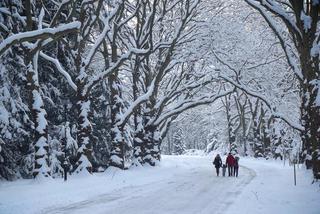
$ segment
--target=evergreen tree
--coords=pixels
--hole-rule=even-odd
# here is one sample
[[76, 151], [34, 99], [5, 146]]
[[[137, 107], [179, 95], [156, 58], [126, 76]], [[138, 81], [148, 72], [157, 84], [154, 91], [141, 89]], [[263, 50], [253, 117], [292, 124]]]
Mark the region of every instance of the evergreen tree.
[[173, 154], [180, 155], [184, 153], [186, 149], [185, 143], [183, 139], [183, 130], [180, 128], [179, 128], [174, 132], [173, 137]]

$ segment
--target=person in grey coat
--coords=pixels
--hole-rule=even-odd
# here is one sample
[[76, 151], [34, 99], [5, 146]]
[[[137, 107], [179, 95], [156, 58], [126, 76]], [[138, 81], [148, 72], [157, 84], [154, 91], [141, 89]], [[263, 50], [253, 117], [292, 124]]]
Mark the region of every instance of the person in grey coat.
[[237, 177], [238, 177], [239, 165], [239, 159], [241, 159], [237, 156], [235, 157], [234, 170], [234, 176]]

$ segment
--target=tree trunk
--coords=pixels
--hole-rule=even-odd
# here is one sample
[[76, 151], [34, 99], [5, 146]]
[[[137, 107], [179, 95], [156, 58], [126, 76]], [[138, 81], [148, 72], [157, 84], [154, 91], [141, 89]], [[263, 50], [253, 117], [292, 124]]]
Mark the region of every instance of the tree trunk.
[[109, 165], [110, 166], [116, 167], [121, 169], [125, 169], [125, 142], [124, 138], [123, 133], [124, 132], [122, 128], [114, 125], [111, 131], [112, 147], [110, 154]]
[[145, 137], [144, 139], [146, 147], [145, 150], [144, 159], [143, 159], [145, 163], [147, 163], [152, 166], [154, 166], [160, 161], [161, 157], [161, 153], [160, 149], [161, 143], [161, 138], [160, 133], [157, 127], [153, 126], [148, 126], [146, 127], [145, 128]]
[[253, 147], [254, 151], [254, 156], [255, 158], [259, 157], [263, 157], [264, 152], [262, 142], [260, 131], [260, 130], [256, 121], [254, 121], [253, 131], [254, 137], [254, 143]]
[[300, 81], [301, 107], [300, 105], [301, 117], [301, 122], [304, 127], [304, 131], [301, 132], [302, 144], [303, 142], [302, 151], [302, 157], [306, 162], [307, 169], [312, 167], [312, 163], [320, 159], [320, 86], [319, 55], [311, 56], [312, 51], [313, 47], [313, 41], [307, 37], [314, 38], [310, 31], [308, 35], [307, 33], [304, 38], [303, 43], [300, 44], [299, 49], [302, 72], [304, 77], [304, 79]]
[[92, 131], [92, 126], [90, 121], [91, 103], [89, 99], [88, 95], [84, 95], [82, 92], [82, 85], [84, 84], [78, 84], [78, 92], [77, 96], [78, 100], [77, 104], [78, 112], [78, 121], [77, 140], [78, 144], [77, 159], [78, 159], [75, 167], [75, 171], [76, 173], [85, 172], [84, 169], [85, 170], [90, 173], [92, 173], [92, 163], [93, 159], [92, 154], [92, 144], [90, 140], [90, 136]]
[[[133, 164], [137, 166], [139, 165], [143, 165], [144, 163], [143, 157], [144, 157], [145, 148], [145, 144], [143, 140], [144, 136], [143, 122], [141, 110], [141, 109], [140, 105], [135, 111], [133, 115], [134, 117], [134, 127], [135, 129], [133, 143], [133, 155], [134, 161], [133, 159]], [[133, 87], [132, 85], [133, 92], [133, 96], [134, 100], [137, 100], [139, 95], [139, 90], [138, 85], [139, 83], [140, 71], [142, 64], [140, 57], [140, 56], [136, 55], [135, 58], [135, 65], [133, 71], [132, 80], [133, 78]], [[138, 44], [137, 48], [140, 48], [139, 43], [139, 42], [136, 43]]]
[[120, 118], [119, 119], [119, 115], [121, 112], [122, 104], [120, 91], [117, 80], [118, 75], [118, 71], [117, 71], [110, 75], [108, 79], [108, 83], [110, 87], [110, 98], [111, 118], [111, 122], [112, 126], [110, 136], [111, 134], [111, 139], [112, 143], [110, 157], [109, 161], [109, 165], [115, 167], [122, 169], [125, 169], [125, 146], [124, 131], [124, 127], [120, 126], [117, 125], [118, 122]]
[[317, 94], [320, 91], [315, 90], [314, 86], [305, 84], [303, 87], [303, 91], [301, 107], [300, 106], [301, 112], [301, 120], [305, 130], [301, 134], [302, 142], [303, 144], [302, 157], [306, 162], [307, 168], [311, 168], [312, 162], [320, 159], [320, 107], [315, 104]]
[[144, 132], [142, 123], [141, 119], [137, 118], [136, 117], [137, 126], [136, 124], [134, 138], [133, 142], [133, 146], [134, 152], [133, 151], [134, 159], [133, 164], [137, 166], [139, 165], [143, 165], [144, 163], [144, 159], [143, 159], [145, 151]]
[[226, 110], [227, 124], [228, 132], [229, 148], [230, 152], [238, 154], [236, 153], [238, 153], [237, 149], [236, 140], [235, 132], [233, 128], [233, 125], [231, 120], [230, 103], [230, 96], [229, 96], [225, 98], [225, 103], [224, 103]]
[[28, 86], [30, 90], [31, 94], [32, 100], [30, 107], [31, 112], [34, 124], [34, 157], [35, 157], [34, 162], [33, 176], [36, 178], [45, 177], [50, 177], [49, 159], [48, 155], [49, 147], [48, 142], [47, 125], [48, 125], [46, 117], [47, 114], [44, 108], [42, 97], [40, 93], [40, 87], [38, 79], [38, 74], [36, 66], [38, 60], [33, 60], [33, 62], [29, 61], [27, 68], [27, 76]]

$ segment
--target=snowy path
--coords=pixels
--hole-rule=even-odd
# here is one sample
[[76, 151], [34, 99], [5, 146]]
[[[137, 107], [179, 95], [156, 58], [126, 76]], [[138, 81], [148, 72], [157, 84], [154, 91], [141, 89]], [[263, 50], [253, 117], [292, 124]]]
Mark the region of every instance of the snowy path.
[[244, 186], [251, 181], [254, 175], [252, 171], [246, 168], [242, 168], [242, 174], [239, 178], [219, 177], [214, 176], [212, 166], [208, 164], [208, 158], [190, 158], [190, 160], [177, 160], [180, 164], [185, 166], [183, 170], [178, 170], [170, 177], [150, 184], [121, 189], [95, 197], [91, 199], [61, 207], [55, 207], [43, 211], [42, 213], [54, 214], [61, 213], [88, 213], [88, 210], [94, 210], [94, 213], [160, 213], [185, 213], [206, 213], [210, 214], [214, 213], [218, 214], [224, 212], [227, 207], [231, 204]]
[[99, 214], [119, 214], [123, 213], [130, 214], [232, 214], [267, 214], [271, 213], [310, 214], [318, 214], [320, 209], [320, 189], [317, 184], [311, 185], [311, 171], [306, 172], [301, 166], [297, 171], [298, 175], [298, 185], [293, 187], [292, 176], [292, 167], [286, 166], [278, 162], [242, 158], [240, 161], [241, 165], [238, 178], [230, 177], [216, 177], [210, 157], [186, 156], [164, 156], [160, 166], [152, 167], [135, 168], [125, 171], [110, 169], [105, 172], [83, 177], [77, 176], [69, 178], [68, 182], [64, 182], [60, 179], [42, 181], [28, 180], [21, 180], [13, 182], [0, 182], [0, 214], [82, 214], [86, 213]]

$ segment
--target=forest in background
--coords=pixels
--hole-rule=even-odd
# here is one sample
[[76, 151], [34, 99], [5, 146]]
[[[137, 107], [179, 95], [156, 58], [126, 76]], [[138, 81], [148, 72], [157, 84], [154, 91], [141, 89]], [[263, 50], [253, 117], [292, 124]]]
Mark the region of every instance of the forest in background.
[[256, 157], [289, 159], [293, 161], [306, 162], [308, 168], [313, 168], [316, 177], [320, 173], [320, 115], [319, 28], [319, 1], [270, 0], [266, 2], [257, 0], [232, 1], [206, 0], [70, 0], [56, 1], [18, 0], [5, 0], [0, 3], [0, 178], [8, 180], [23, 178], [62, 177], [64, 167], [71, 173], [90, 173], [99, 171], [111, 166], [123, 169], [140, 165], [156, 165], [161, 158], [161, 150], [168, 154], [182, 154], [188, 149], [200, 149], [209, 152], [218, 149]]

